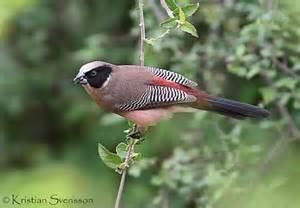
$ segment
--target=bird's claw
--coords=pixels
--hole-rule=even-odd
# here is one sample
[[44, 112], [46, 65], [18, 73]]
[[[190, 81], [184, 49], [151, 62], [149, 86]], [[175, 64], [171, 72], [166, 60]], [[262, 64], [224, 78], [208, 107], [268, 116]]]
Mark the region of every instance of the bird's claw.
[[132, 139], [136, 140], [136, 144], [138, 144], [142, 142], [144, 140], [143, 135], [143, 134], [138, 127], [139, 126], [134, 125], [132, 129], [128, 134], [127, 137], [128, 139]]
[[130, 138], [140, 140], [142, 137], [142, 133], [136, 129], [133, 129], [127, 136]]

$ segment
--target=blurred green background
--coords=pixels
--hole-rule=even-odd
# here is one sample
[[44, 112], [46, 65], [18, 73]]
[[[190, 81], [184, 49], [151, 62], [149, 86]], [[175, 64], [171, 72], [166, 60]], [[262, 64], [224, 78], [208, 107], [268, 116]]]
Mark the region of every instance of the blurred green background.
[[[262, 121], [237, 121], [210, 113], [181, 114], [152, 128], [144, 142], [137, 147], [144, 159], [131, 169], [126, 185], [122, 203], [123, 208], [185, 207], [190, 208], [234, 207], [257, 208], [300, 208], [300, 176], [300, 71], [300, 3], [296, 1], [262, 0], [200, 0], [200, 8], [190, 20], [199, 32], [199, 39], [177, 30], [154, 42], [154, 46], [146, 45], [145, 64], [170, 69], [197, 81], [201, 87], [212, 94], [264, 106], [272, 112], [270, 118]], [[72, 80], [81, 65], [92, 60], [102, 60], [117, 64], [138, 64], [138, 14], [136, 1], [78, 0], [1, 0], [0, 5], [0, 203], [0, 208], [13, 207], [113, 207], [120, 176], [101, 162], [97, 152], [97, 144], [101, 142], [111, 150], [124, 139], [123, 130], [127, 128], [127, 122], [123, 119], [101, 110], [96, 105], [80, 87], [73, 84]], [[165, 31], [158, 24], [168, 17], [157, 0], [145, 0], [146, 38], [156, 38]], [[19, 205], [3, 200], [7, 196], [11, 200], [12, 195], [17, 195], [21, 198], [49, 198], [52, 194], [62, 198], [94, 199], [92, 203], [82, 204], [61, 203], [57, 205], [26, 203]], [[187, 5], [187, 0], [177, 0], [179, 5]]]

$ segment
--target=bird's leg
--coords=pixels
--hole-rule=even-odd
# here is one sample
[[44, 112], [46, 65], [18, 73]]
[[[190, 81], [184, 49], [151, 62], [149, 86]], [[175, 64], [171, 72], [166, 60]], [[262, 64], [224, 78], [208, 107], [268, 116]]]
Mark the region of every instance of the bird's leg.
[[133, 128], [132, 129], [130, 133], [129, 131], [128, 137], [134, 139], [141, 140], [147, 129], [147, 128], [134, 124]]

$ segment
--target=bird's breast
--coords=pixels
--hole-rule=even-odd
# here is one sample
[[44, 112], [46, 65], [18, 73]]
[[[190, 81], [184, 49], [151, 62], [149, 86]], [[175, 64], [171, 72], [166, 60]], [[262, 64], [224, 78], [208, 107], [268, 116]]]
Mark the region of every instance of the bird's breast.
[[110, 94], [104, 93], [106, 92], [100, 89], [96, 89], [92, 87], [89, 85], [84, 85], [84, 88], [86, 91], [92, 98], [97, 104], [99, 106], [107, 110], [112, 111], [112, 96]]

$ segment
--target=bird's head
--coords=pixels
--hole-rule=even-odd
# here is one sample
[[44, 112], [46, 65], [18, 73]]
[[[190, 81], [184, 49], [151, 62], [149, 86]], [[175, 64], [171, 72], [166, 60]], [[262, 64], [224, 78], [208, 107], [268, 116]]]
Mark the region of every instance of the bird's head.
[[80, 68], [78, 73], [74, 79], [73, 80], [76, 84], [87, 85], [87, 84], [94, 88], [100, 88], [105, 87], [108, 83], [113, 69], [113, 65], [105, 62], [98, 61], [94, 61], [84, 65]]

